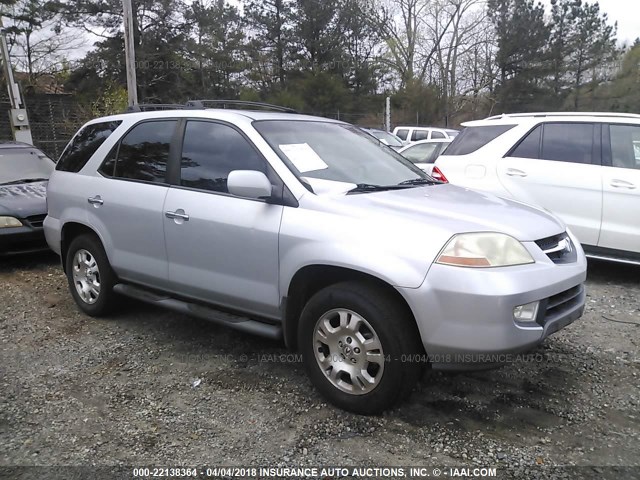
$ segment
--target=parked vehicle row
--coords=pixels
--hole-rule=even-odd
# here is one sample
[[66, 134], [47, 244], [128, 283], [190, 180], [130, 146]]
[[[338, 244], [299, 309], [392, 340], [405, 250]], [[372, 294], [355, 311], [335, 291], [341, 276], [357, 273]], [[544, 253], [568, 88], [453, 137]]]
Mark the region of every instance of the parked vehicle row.
[[640, 135], [640, 115], [601, 113], [538, 113], [502, 115], [463, 124], [465, 129], [436, 161], [436, 165], [451, 183], [542, 207], [556, 214], [566, 222], [591, 257], [640, 264]]
[[379, 413], [410, 393], [426, 362], [434, 368], [473, 368], [491, 366], [497, 354], [525, 351], [580, 317], [584, 308], [586, 263], [580, 244], [559, 219], [541, 209], [437, 181], [415, 165], [358, 128], [333, 120], [281, 112], [220, 109], [189, 109], [122, 114], [94, 120], [82, 127], [67, 147], [49, 181], [45, 234], [50, 247], [61, 256], [72, 296], [82, 311], [95, 316], [107, 314], [117, 304], [116, 295], [123, 295], [285, 342], [301, 352], [309, 376], [319, 391], [337, 406], [359, 413]]

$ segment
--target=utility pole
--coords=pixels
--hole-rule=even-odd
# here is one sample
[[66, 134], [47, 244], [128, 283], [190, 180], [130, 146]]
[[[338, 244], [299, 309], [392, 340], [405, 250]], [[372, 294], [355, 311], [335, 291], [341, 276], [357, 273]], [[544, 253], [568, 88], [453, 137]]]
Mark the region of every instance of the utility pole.
[[124, 33], [125, 53], [125, 62], [127, 82], [128, 100], [128, 106], [131, 108], [138, 105], [137, 86], [135, 62], [135, 47], [133, 31], [133, 13], [131, 0], [123, 0]]
[[390, 97], [388, 96], [386, 97], [385, 112], [385, 128], [387, 132], [390, 132]]
[[23, 105], [18, 84], [15, 81], [11, 64], [5, 33], [3, 28], [1, 14], [0, 17], [0, 52], [2, 59], [4, 74], [7, 86], [11, 107], [9, 114], [14, 140], [26, 143], [33, 145], [33, 142], [26, 109]]

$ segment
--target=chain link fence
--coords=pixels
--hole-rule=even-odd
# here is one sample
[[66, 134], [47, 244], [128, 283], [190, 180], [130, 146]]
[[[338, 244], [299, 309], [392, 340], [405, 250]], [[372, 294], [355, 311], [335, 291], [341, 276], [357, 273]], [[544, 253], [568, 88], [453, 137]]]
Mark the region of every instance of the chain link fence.
[[[75, 99], [73, 95], [59, 94], [30, 94], [24, 98], [29, 119], [34, 145], [44, 152], [51, 158], [57, 160], [69, 140], [82, 124], [91, 118], [90, 110]], [[6, 113], [0, 115], [0, 140], [13, 140], [9, 114], [11, 108], [8, 96], [0, 97], [0, 110]]]

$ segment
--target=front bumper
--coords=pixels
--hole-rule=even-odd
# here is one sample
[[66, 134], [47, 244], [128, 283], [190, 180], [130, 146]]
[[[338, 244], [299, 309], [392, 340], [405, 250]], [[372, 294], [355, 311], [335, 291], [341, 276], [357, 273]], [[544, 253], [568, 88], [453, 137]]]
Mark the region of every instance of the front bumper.
[[44, 232], [42, 227], [33, 227], [25, 225], [21, 227], [11, 228], [4, 228], [0, 229], [0, 256], [27, 253], [48, 250], [48, 246], [45, 240]]
[[[514, 354], [526, 351], [540, 343], [548, 336], [567, 326], [582, 315], [586, 296], [583, 284], [586, 278], [586, 259], [579, 245], [576, 263], [554, 264], [536, 245], [524, 243], [535, 260], [534, 264], [509, 267], [478, 269], [433, 264], [423, 284], [418, 289], [400, 288], [400, 292], [406, 299], [416, 318], [424, 347], [432, 367], [438, 369], [467, 369], [483, 368], [505, 363], [517, 358]], [[513, 315], [514, 307], [540, 300], [539, 312], [535, 322], [515, 322]]]

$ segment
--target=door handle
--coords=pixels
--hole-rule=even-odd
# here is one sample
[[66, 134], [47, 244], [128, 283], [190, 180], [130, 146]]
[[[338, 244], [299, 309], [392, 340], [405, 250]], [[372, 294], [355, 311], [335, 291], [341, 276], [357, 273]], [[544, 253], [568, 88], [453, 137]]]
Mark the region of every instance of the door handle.
[[103, 205], [104, 202], [98, 194], [97, 196], [91, 197], [90, 197], [87, 199], [88, 203], [95, 206], [102, 205]]
[[171, 211], [165, 211], [165, 216], [170, 219], [180, 219], [185, 221], [189, 221], [189, 215], [185, 213], [178, 211], [173, 212]]
[[527, 175], [527, 173], [521, 170], [512, 168], [507, 168], [506, 170], [506, 174], [510, 176], [522, 177], [526, 177]]
[[629, 182], [617, 179], [615, 179], [610, 182], [611, 186], [615, 188], [635, 189], [636, 187], [634, 184]]

